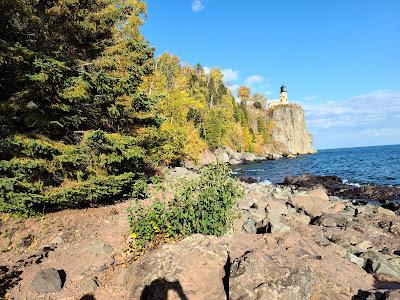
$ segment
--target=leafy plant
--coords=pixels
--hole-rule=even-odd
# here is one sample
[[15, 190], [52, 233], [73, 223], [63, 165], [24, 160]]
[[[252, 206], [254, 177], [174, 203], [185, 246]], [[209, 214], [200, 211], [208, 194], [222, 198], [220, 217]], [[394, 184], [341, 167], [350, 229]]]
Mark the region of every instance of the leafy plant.
[[203, 169], [200, 178], [187, 182], [181, 191], [177, 192], [173, 200], [169, 203], [165, 203], [158, 200], [147, 206], [143, 205], [141, 201], [136, 200], [130, 210], [129, 220], [130, 226], [130, 234], [134, 243], [133, 247], [137, 253], [140, 253], [149, 247], [166, 239], [179, 237], [197, 233], [220, 236], [224, 234], [232, 221], [233, 215], [232, 208], [234, 204], [242, 195], [242, 190], [237, 182], [231, 176], [231, 169], [225, 165], [218, 164], [209, 166]]

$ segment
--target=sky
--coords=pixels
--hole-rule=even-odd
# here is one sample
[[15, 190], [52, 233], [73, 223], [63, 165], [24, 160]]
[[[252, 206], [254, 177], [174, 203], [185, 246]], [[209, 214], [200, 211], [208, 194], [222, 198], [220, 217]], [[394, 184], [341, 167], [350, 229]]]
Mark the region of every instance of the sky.
[[279, 89], [282, 83], [286, 85], [290, 101], [300, 103], [304, 108], [308, 127], [314, 138], [314, 146], [319, 149], [396, 144], [400, 144], [400, 1], [396, 0], [301, 0], [147, 0], [148, 14], [142, 30], [145, 37], [156, 49], [156, 55], [166, 52], [178, 55], [182, 61], [192, 65], [200, 63], [206, 68], [222, 68], [225, 80], [234, 92], [240, 85], [249, 85], [253, 92], [265, 93], [268, 99], [279, 99]]

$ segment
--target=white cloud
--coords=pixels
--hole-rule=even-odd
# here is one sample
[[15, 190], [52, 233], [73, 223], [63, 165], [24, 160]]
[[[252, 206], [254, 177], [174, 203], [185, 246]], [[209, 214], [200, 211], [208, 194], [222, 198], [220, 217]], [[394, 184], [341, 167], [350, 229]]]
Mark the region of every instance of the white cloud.
[[262, 76], [258, 75], [252, 75], [254, 76], [249, 76], [251, 77], [246, 78], [245, 83], [247, 85], [251, 85], [255, 83], [260, 83], [264, 81], [264, 78]]
[[196, 1], [193, 1], [192, 5], [192, 9], [195, 13], [196, 12], [203, 10], [205, 7], [205, 6], [202, 2], [201, 0], [195, 0]]
[[236, 81], [239, 77], [239, 72], [230, 68], [228, 69], [223, 69], [222, 72], [224, 79], [227, 82]]
[[380, 127], [387, 126], [393, 122], [393, 128], [400, 129], [400, 125], [397, 119], [400, 114], [400, 91], [380, 90], [364, 95], [354, 97], [340, 101], [328, 102], [323, 104], [305, 105], [304, 108], [309, 126], [315, 131], [321, 131], [333, 128], [336, 130], [348, 128], [359, 128], [366, 129], [375, 126]]
[[317, 99], [319, 97], [317, 96], [306, 96], [305, 99], [306, 100], [308, 101]]
[[211, 68], [205, 66], [206, 67], [203, 67], [204, 72], [207, 76], [210, 72], [211, 70]]

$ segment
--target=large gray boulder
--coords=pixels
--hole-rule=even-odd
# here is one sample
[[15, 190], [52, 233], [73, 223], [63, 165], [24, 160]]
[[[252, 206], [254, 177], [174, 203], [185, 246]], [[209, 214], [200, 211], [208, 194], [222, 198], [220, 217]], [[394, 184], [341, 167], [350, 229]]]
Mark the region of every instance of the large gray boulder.
[[40, 271], [35, 275], [33, 280], [31, 284], [31, 288], [40, 294], [54, 292], [56, 292], [62, 289], [62, 284], [63, 284], [59, 273], [56, 269], [52, 268], [48, 268]]
[[364, 267], [367, 272], [377, 274], [383, 274], [391, 276], [395, 278], [400, 279], [400, 265], [397, 261], [392, 259], [391, 257], [378, 252], [374, 250], [369, 250], [361, 254], [360, 257], [364, 259], [365, 262]]

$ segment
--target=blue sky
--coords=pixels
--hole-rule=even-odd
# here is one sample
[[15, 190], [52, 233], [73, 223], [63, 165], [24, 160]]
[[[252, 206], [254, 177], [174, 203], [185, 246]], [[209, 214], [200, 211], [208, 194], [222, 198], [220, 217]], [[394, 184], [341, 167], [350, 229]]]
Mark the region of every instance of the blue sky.
[[314, 137], [314, 144], [317, 149], [400, 143], [400, 0], [332, 0], [328, 1], [310, 0], [254, 0], [250, 1], [238, 0], [147, 0], [148, 16], [143, 29], [144, 35], [157, 50], [157, 54], [168, 52], [178, 55], [183, 61], [193, 65], [199, 62], [206, 67], [218, 67], [224, 70], [225, 80], [233, 89], [242, 84], [250, 85], [253, 91], [265, 93], [269, 99], [278, 98], [280, 84], [286, 83], [290, 100], [303, 104], [309, 129]]

